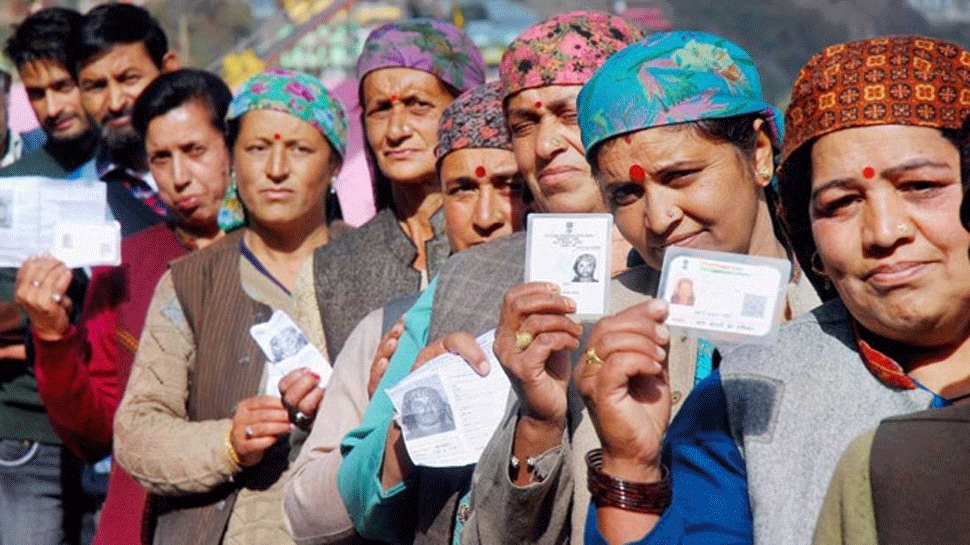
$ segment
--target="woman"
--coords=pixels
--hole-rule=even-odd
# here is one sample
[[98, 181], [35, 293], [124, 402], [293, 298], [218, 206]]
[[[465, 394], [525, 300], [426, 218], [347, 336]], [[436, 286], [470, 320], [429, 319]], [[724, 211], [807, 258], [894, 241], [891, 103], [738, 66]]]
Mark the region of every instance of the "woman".
[[[381, 455], [370, 457], [360, 454], [371, 447], [380, 454], [394, 410], [383, 391], [409, 374], [419, 350], [428, 342], [432, 302], [438, 282], [435, 278], [411, 308], [393, 313], [395, 319], [405, 310], [406, 333], [401, 325], [394, 328], [390, 340], [380, 341], [383, 314], [391, 312], [390, 305], [372, 312], [357, 325], [335, 363], [335, 371], [318, 413], [318, 423], [312, 430], [284, 493], [284, 508], [292, 534], [301, 543], [334, 543], [350, 534], [355, 527], [365, 537], [390, 542], [415, 540], [415, 522], [406, 505], [416, 506], [421, 500], [405, 501], [416, 496], [412, 480], [384, 495], [376, 483]], [[448, 237], [453, 253], [505, 237], [522, 228], [527, 202], [522, 176], [518, 171], [501, 107], [501, 87], [493, 82], [464, 93], [447, 107], [442, 115], [436, 152]], [[341, 479], [341, 490], [348, 494], [342, 500], [336, 477], [342, 461], [341, 443], [345, 436], [347, 478]], [[452, 522], [450, 511], [442, 529], [450, 535]], [[334, 502], [348, 505], [348, 510], [334, 508]], [[378, 394], [370, 401], [379, 380]], [[444, 490], [424, 491], [444, 495]]]
[[[203, 250], [175, 263], [156, 288], [130, 382], [117, 414], [115, 454], [118, 462], [153, 495], [147, 522], [155, 543], [293, 543], [283, 528], [280, 506], [283, 473], [288, 466], [286, 437], [292, 429], [289, 412], [297, 408], [311, 417], [323, 393], [315, 387], [296, 400], [287, 394], [287, 407], [277, 396], [259, 395], [270, 365], [250, 335], [250, 326], [267, 321], [274, 310], [294, 315], [291, 293], [301, 262], [328, 239], [324, 203], [329, 182], [339, 168], [345, 150], [346, 118], [342, 109], [317, 80], [304, 74], [272, 69], [251, 78], [228, 108], [229, 131], [239, 195], [247, 214], [248, 226]], [[316, 382], [320, 378], [305, 371], [301, 380]]]
[[[232, 94], [219, 78], [205, 71], [180, 70], [157, 77], [141, 94], [133, 110], [133, 124], [145, 140], [149, 163], [163, 201], [171, 212], [174, 222], [147, 229], [122, 241], [122, 266], [94, 268], [80, 322], [75, 326], [68, 322], [69, 303], [65, 290], [71, 274], [64, 264], [47, 255], [29, 259], [19, 271], [16, 297], [31, 319], [38, 389], [56, 432], [73, 452], [92, 463], [110, 454], [114, 414], [130, 373], [152, 291], [171, 260], [208, 245], [224, 235], [215, 221], [229, 181], [230, 158], [226, 136], [225, 116]], [[95, 543], [139, 544], [145, 491], [115, 464], [111, 469], [107, 499], [101, 511]], [[61, 302], [54, 301], [53, 293], [61, 296]]]
[[[606, 61], [578, 95], [579, 122], [587, 156], [619, 229], [647, 263], [620, 276], [611, 288], [611, 307], [614, 312], [650, 298], [656, 292], [665, 248], [677, 245], [786, 259], [786, 247], [775, 231], [769, 205], [775, 153], [780, 147], [780, 114], [763, 100], [758, 74], [748, 53], [731, 42], [705, 33], [676, 31], [656, 34], [625, 48]], [[587, 417], [581, 417], [582, 400], [569, 394], [570, 371], [566, 352], [578, 349], [582, 328], [566, 315], [575, 311], [574, 303], [544, 283], [525, 283], [507, 291], [493, 349], [509, 375], [518, 398], [518, 422], [495, 435], [475, 474], [479, 483], [496, 482], [495, 475], [507, 471], [508, 461], [492, 455], [486, 469], [484, 459], [500, 441], [507, 459], [510, 445], [514, 468], [509, 473], [518, 490], [545, 491], [539, 513], [550, 512], [548, 536], [582, 530], [588, 498], [581, 455], [599, 443]], [[708, 375], [714, 366], [714, 344], [700, 339], [672, 338], [657, 317], [648, 331], [661, 330], [670, 344], [675, 413], [694, 384]], [[818, 297], [796, 266], [789, 282], [785, 319], [804, 313], [818, 304]], [[478, 520], [503, 521], [519, 516], [499, 500], [487, 506], [484, 500], [474, 505]], [[502, 483], [479, 487], [483, 498]], [[560, 488], [576, 486], [572, 494], [553, 493]]]
[[[967, 426], [970, 422], [970, 395], [949, 399], [953, 406], [928, 410], [884, 420], [875, 431], [866, 433], [851, 443], [841, 457], [830, 484], [816, 529], [813, 545], [868, 545], [918, 542], [929, 545], [953, 543], [967, 535], [968, 479], [964, 469], [969, 437]], [[959, 215], [964, 228], [970, 231], [970, 199], [966, 193], [970, 182], [970, 118], [965, 118], [959, 139], [962, 155], [962, 182], [965, 191]]]
[[675, 286], [675, 290], [671, 298], [671, 304], [676, 305], [693, 306], [695, 302], [695, 298], [693, 285], [693, 281], [689, 278], [679, 278]]
[[[884, 418], [950, 402], [970, 392], [965, 363], [970, 347], [970, 263], [966, 257], [970, 236], [959, 224], [960, 158], [955, 141], [960, 121], [970, 110], [968, 77], [970, 52], [940, 40], [906, 36], [871, 39], [835, 45], [813, 56], [799, 74], [788, 110], [780, 182], [785, 219], [801, 261], [835, 289], [839, 298], [781, 328], [776, 345], [742, 346], [724, 353], [719, 371], [696, 389], [668, 430], [669, 390], [663, 366], [664, 336], [632, 329], [665, 318], [666, 307], [654, 301], [601, 321], [587, 343], [592, 357], [579, 366], [580, 385], [604, 448], [588, 458], [600, 494], [591, 506], [587, 537], [591, 542], [664, 541], [683, 543], [809, 543], [826, 486], [839, 456], [849, 441]], [[612, 495], [622, 478], [636, 502], [619, 501]], [[662, 439], [674, 495], [660, 465]]]
[[459, 94], [485, 82], [485, 67], [479, 50], [465, 33], [450, 24], [421, 18], [382, 26], [370, 33], [357, 64], [360, 102], [368, 152], [377, 176], [378, 215], [365, 225], [315, 253], [313, 263], [313, 281], [331, 361], [336, 357], [352, 329], [367, 313], [394, 298], [422, 290], [450, 253], [440, 213], [441, 195], [434, 163], [438, 124], [442, 111]]

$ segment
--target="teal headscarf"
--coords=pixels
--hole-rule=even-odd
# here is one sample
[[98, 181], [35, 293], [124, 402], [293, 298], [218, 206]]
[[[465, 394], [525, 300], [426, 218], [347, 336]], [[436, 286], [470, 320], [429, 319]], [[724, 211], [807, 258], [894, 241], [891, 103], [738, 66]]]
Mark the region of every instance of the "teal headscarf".
[[[328, 91], [319, 80], [307, 74], [276, 68], [271, 68], [249, 78], [229, 105], [227, 120], [234, 120], [251, 111], [263, 109], [287, 113], [308, 123], [318, 129], [342, 160], [345, 156], [348, 126], [347, 117], [343, 107]], [[219, 226], [227, 232], [245, 225], [246, 221], [242, 204], [238, 197], [238, 191], [234, 177], [224, 197], [218, 217]]]
[[747, 114], [758, 113], [766, 120], [775, 150], [780, 150], [783, 124], [782, 112], [764, 101], [759, 74], [749, 54], [737, 45], [721, 37], [697, 31], [673, 31], [654, 34], [621, 50], [607, 60], [582, 89], [578, 98], [578, 117], [587, 159], [592, 159], [597, 145], [613, 137], [643, 129], [707, 119], [724, 118]]

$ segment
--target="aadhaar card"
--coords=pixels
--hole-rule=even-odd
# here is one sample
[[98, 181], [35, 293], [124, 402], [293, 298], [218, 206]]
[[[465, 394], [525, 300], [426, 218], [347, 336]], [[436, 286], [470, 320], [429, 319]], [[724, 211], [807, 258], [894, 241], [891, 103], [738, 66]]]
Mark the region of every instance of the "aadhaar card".
[[560, 285], [561, 294], [574, 299], [577, 309], [575, 315], [579, 318], [595, 318], [607, 313], [609, 299], [612, 214], [541, 214], [533, 213], [528, 216], [527, 227], [528, 232], [525, 269], [525, 282], [542, 281]]
[[666, 322], [672, 329], [694, 337], [737, 343], [773, 343], [784, 308], [786, 291], [791, 272], [791, 264], [788, 260], [721, 252], [672, 247], [666, 250], [660, 282], [660, 297], [669, 303], [669, 314]]

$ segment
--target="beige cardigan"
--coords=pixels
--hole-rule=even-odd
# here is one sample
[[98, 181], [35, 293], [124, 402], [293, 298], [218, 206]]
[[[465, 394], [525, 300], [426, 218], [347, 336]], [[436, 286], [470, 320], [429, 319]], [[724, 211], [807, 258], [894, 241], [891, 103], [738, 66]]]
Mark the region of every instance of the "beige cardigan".
[[[171, 273], [167, 272], [160, 280], [148, 311], [145, 327], [127, 388], [115, 417], [114, 457], [131, 476], [151, 493], [165, 495], [204, 493], [229, 480], [233, 474], [224, 441], [232, 421], [227, 419], [196, 422], [187, 422], [186, 405], [190, 372], [195, 364], [195, 342], [175, 293]], [[285, 474], [266, 490], [240, 490], [222, 542], [228, 545], [292, 545], [293, 541], [285, 530], [282, 519], [281, 502]], [[295, 315], [291, 298], [261, 273], [246, 258], [240, 258], [240, 272], [244, 291], [254, 300]]]

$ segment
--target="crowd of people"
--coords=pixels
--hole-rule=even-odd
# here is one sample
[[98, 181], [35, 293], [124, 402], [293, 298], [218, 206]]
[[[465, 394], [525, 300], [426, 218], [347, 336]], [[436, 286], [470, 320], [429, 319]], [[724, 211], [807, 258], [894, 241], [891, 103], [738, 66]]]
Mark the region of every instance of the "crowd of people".
[[[464, 31], [448, 23], [422, 18], [387, 24], [371, 32], [357, 63], [360, 119], [352, 118], [319, 80], [303, 73], [268, 67], [233, 92], [214, 74], [182, 67], [159, 24], [141, 7], [110, 2], [82, 14], [58, 7], [38, 11], [19, 24], [3, 49], [18, 71], [43, 133], [25, 137], [5, 132], [1, 175], [103, 180], [108, 210], [123, 234], [120, 266], [73, 270], [47, 253], [30, 257], [18, 269], [0, 269], [0, 545], [275, 544], [372, 543], [469, 544], [963, 544], [970, 483], [963, 465], [970, 411], [970, 277], [970, 200], [962, 201], [970, 173], [970, 50], [927, 36], [886, 36], [833, 45], [812, 56], [798, 74], [785, 112], [764, 100], [757, 65], [745, 50], [719, 35], [677, 30], [651, 34], [617, 15], [583, 10], [557, 15], [526, 30], [506, 47], [497, 81], [487, 82], [484, 58]], [[672, 331], [658, 291], [665, 252], [672, 245], [789, 261], [777, 338], [767, 344], [725, 344]], [[445, 352], [459, 355], [477, 373], [504, 372], [512, 387], [505, 413], [476, 465], [442, 468], [415, 465], [405, 444], [406, 419], [396, 415], [388, 390]], [[610, 260], [583, 253], [569, 267], [575, 282], [610, 282], [607, 316], [578, 323], [575, 302], [554, 284], [524, 281], [528, 213], [612, 213]], [[378, 214], [356, 229], [328, 216], [327, 193], [345, 158], [349, 123], [362, 125]], [[323, 388], [319, 366], [277, 372], [278, 363], [307, 347], [333, 371]], [[254, 331], [284, 319], [290, 324], [267, 350]], [[697, 285], [680, 282], [671, 303], [694, 306]], [[475, 338], [492, 329], [495, 341], [488, 355]], [[413, 404], [441, 404], [430, 388]]]

